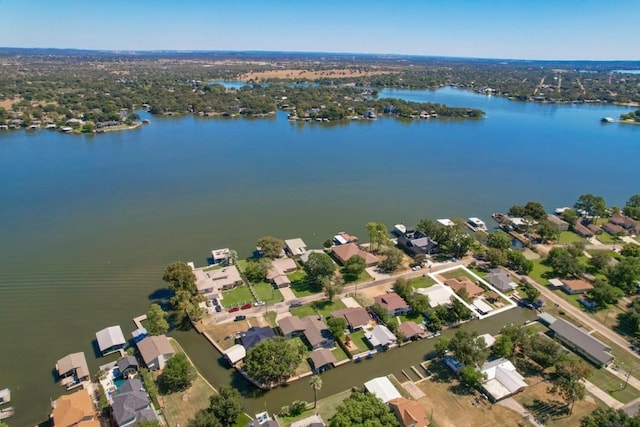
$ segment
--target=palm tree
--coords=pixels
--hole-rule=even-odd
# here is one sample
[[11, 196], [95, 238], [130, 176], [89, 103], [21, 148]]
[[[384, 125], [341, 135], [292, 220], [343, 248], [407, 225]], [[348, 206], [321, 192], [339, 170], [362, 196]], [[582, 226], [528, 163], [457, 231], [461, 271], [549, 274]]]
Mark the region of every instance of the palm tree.
[[321, 389], [322, 385], [322, 381], [321, 377], [317, 375], [313, 375], [311, 378], [309, 383], [314, 392], [314, 409], [316, 408], [317, 402], [317, 394], [320, 389]]

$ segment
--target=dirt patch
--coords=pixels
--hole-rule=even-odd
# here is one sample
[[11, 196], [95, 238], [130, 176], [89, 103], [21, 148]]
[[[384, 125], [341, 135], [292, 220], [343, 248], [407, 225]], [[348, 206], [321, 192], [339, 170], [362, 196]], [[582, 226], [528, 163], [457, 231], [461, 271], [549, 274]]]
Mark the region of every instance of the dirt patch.
[[372, 287], [358, 290], [358, 296], [373, 299], [373, 297], [380, 295], [385, 294], [387, 290], [393, 287], [393, 283], [387, 284], [379, 285]]
[[221, 348], [226, 349], [234, 345], [236, 337], [239, 337], [239, 334], [248, 330], [251, 325], [260, 326], [254, 317], [243, 321], [219, 324], [210, 324], [204, 325], [201, 329], [208, 333], [217, 343]]
[[10, 99], [0, 100], [0, 106], [1, 108], [5, 108], [6, 110], [10, 110], [12, 105], [20, 100], [16, 98], [14, 99]]
[[250, 72], [239, 77], [241, 81], [247, 81], [252, 80], [277, 79], [307, 79], [312, 80], [320, 78], [342, 78], [370, 76], [384, 74], [388, 74], [392, 73], [391, 71], [375, 70], [366, 71], [350, 69], [320, 70], [316, 71], [297, 69], [281, 69], [277, 70], [271, 70], [255, 72]]

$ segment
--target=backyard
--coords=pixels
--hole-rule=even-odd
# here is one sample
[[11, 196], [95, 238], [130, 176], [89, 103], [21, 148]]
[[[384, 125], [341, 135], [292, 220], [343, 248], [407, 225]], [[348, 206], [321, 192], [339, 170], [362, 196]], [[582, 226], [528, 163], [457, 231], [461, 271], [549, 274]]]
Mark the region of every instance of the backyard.
[[340, 299], [334, 299], [331, 303], [327, 300], [315, 301], [310, 304], [306, 304], [299, 307], [291, 308], [290, 310], [291, 314], [300, 317], [304, 317], [310, 315], [316, 315], [320, 314], [324, 318], [328, 317], [332, 312], [346, 307]]
[[291, 286], [290, 287], [294, 294], [299, 298], [306, 296], [312, 295], [320, 292], [319, 287], [312, 281], [307, 279], [306, 273], [302, 270], [298, 270], [294, 272], [287, 275], [287, 276], [291, 282]]
[[243, 284], [231, 290], [227, 291], [223, 291], [222, 296], [223, 296], [222, 303], [224, 307], [228, 309], [233, 307], [240, 306], [247, 303], [253, 303], [255, 300], [248, 286]]

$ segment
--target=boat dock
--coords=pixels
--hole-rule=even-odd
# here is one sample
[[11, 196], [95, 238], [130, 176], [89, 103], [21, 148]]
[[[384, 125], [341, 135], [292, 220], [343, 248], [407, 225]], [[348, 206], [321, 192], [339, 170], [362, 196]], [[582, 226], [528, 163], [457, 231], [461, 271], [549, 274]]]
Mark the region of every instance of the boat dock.
[[0, 391], [0, 405], [5, 404], [10, 402], [11, 398], [11, 396], [10, 389], [6, 388], [1, 390]]
[[2, 420], [10, 417], [14, 415], [15, 412], [13, 407], [10, 407], [6, 408], [0, 409], [0, 420]]

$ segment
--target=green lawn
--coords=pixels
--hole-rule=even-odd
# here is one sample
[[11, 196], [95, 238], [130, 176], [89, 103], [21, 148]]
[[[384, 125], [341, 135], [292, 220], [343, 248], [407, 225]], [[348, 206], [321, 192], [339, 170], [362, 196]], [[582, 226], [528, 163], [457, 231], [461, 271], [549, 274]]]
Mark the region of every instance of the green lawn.
[[203, 271], [210, 271], [220, 269], [224, 267], [223, 265], [213, 265], [205, 268], [203, 268]]
[[349, 359], [350, 356], [338, 345], [336, 344], [332, 352], [337, 361], [339, 362], [343, 360]]
[[287, 275], [287, 276], [292, 283], [290, 287], [294, 294], [298, 297], [302, 297], [311, 295], [316, 294], [320, 292], [320, 290], [316, 284], [308, 280], [307, 279], [306, 274], [303, 270], [299, 270], [294, 272]]
[[309, 409], [303, 413], [296, 417], [278, 417], [281, 426], [289, 426], [294, 422], [308, 417], [315, 414], [318, 413], [327, 424], [330, 418], [335, 414], [338, 406], [351, 395], [351, 390], [347, 390], [324, 398], [322, 398], [323, 394], [322, 388], [318, 393], [319, 400], [317, 402], [317, 407], [313, 410], [313, 392], [310, 387], [308, 396], [300, 396], [300, 399], [309, 402]]
[[586, 240], [575, 233], [570, 231], [562, 231], [559, 236], [558, 243], [562, 244], [566, 244], [574, 242], [586, 242]]
[[272, 284], [265, 282], [259, 282], [257, 283], [253, 283], [253, 288], [259, 300], [265, 301], [267, 304], [271, 304], [283, 301], [283, 297], [279, 290], [274, 288]]
[[430, 277], [428, 276], [422, 276], [424, 277], [420, 277], [412, 279], [408, 282], [415, 288], [427, 288], [437, 283], [437, 282]]
[[552, 269], [546, 265], [542, 264], [543, 259], [537, 259], [533, 260], [532, 259], [533, 267], [531, 271], [528, 276], [538, 283], [544, 285], [548, 285], [548, 279], [552, 273]]
[[300, 317], [311, 315], [315, 315], [319, 314], [326, 318], [332, 312], [346, 307], [345, 306], [340, 299], [333, 299], [335, 300], [331, 303], [327, 300], [316, 301], [310, 304], [306, 304], [299, 307], [291, 308], [290, 311], [293, 315]]
[[342, 268], [341, 272], [345, 281], [345, 284], [348, 285], [359, 283], [367, 282], [371, 281], [371, 276], [365, 271], [361, 272], [359, 276], [356, 278], [354, 278], [350, 276], [344, 274], [343, 270]]
[[247, 285], [241, 285], [231, 290], [223, 292], [223, 298], [222, 303], [225, 308], [229, 308], [247, 303], [253, 303], [254, 299], [252, 294]]
[[444, 273], [439, 273], [439, 275], [446, 278], [447, 279], [458, 279], [462, 277], [468, 278], [469, 279], [473, 282], [475, 283], [478, 279], [478, 277], [473, 274], [466, 271], [461, 268], [460, 268]]
[[364, 336], [366, 331], [360, 330], [349, 334], [349, 336], [353, 344], [357, 346], [357, 350], [353, 351], [353, 354], [358, 354], [356, 353], [364, 352], [370, 349], [367, 341]]
[[589, 378], [590, 381], [604, 391], [617, 400], [623, 403], [627, 403], [639, 397], [640, 397], [640, 391], [629, 385], [624, 386], [625, 381], [604, 369], [594, 369], [592, 374]]
[[613, 245], [616, 241], [614, 237], [610, 234], [606, 232], [604, 232], [601, 234], [596, 236], [597, 240], [604, 244], [609, 244]]
[[640, 377], [640, 359], [639, 359], [617, 345], [610, 341], [605, 337], [597, 332], [593, 332], [592, 336], [602, 341], [611, 347], [611, 352], [615, 357], [614, 363], [621, 367], [624, 370], [630, 370], [633, 376], [637, 378]]

